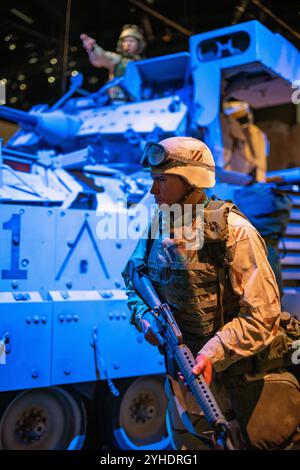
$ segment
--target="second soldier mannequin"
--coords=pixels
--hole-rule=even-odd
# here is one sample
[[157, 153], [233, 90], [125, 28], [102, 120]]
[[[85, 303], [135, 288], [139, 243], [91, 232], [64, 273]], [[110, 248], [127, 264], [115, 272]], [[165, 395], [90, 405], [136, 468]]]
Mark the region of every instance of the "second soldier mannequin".
[[[122, 30], [119, 37], [117, 45], [116, 52], [107, 51], [97, 44], [96, 40], [84, 33], [80, 36], [83, 46], [87, 52], [90, 61], [92, 65], [98, 68], [106, 68], [109, 72], [109, 81], [114, 78], [123, 76], [129, 62], [134, 61], [141, 60], [143, 57], [145, 46], [145, 41], [142, 32], [139, 27], [135, 25], [128, 24], [123, 26]], [[120, 87], [113, 87], [109, 92], [110, 98], [113, 100], [123, 100], [125, 99], [123, 91]]]

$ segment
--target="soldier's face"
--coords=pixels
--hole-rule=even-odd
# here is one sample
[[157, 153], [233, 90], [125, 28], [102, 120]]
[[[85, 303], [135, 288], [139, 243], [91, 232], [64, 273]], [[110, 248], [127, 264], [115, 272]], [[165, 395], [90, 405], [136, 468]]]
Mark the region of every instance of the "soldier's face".
[[162, 204], [166, 204], [171, 205], [181, 200], [189, 188], [189, 185], [180, 177], [176, 175], [159, 175], [152, 173], [151, 175], [153, 182], [152, 187], [150, 192], [154, 195], [155, 201], [158, 205]]
[[122, 41], [122, 48], [123, 52], [125, 52], [131, 54], [137, 53], [139, 46], [138, 40], [132, 37], [125, 37]]

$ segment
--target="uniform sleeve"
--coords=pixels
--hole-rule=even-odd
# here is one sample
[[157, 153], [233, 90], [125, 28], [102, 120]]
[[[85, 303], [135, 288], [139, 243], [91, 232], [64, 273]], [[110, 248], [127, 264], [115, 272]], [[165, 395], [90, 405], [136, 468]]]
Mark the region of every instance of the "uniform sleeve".
[[122, 275], [124, 279], [126, 288], [126, 294], [128, 298], [127, 305], [131, 313], [130, 323], [134, 325], [140, 332], [141, 330], [140, 321], [143, 315], [150, 310], [143, 300], [136, 291], [130, 279], [129, 271], [129, 267], [130, 263], [133, 259], [137, 259], [142, 260], [147, 264], [147, 244], [148, 240], [144, 238], [141, 238], [138, 243], [130, 259], [126, 265]]
[[96, 44], [93, 49], [93, 50], [89, 52], [89, 59], [92, 64], [96, 67], [104, 67], [112, 71], [114, 67], [120, 60], [120, 55], [116, 53], [109, 51], [105, 51], [103, 48]]
[[250, 223], [237, 214], [229, 214], [229, 240], [227, 248], [231, 256], [232, 261], [230, 265], [229, 274], [233, 290], [239, 296], [240, 311], [238, 316], [224, 325], [222, 329], [210, 340], [205, 345], [199, 352], [205, 354], [211, 361], [216, 371], [222, 371], [238, 360], [254, 355], [269, 345], [273, 340], [277, 332], [281, 308], [278, 288], [274, 274], [268, 262], [266, 249], [263, 239]]

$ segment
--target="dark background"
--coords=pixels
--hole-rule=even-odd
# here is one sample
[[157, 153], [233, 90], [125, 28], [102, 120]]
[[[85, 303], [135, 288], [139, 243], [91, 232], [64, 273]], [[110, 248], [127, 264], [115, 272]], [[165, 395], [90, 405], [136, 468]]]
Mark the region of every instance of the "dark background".
[[[0, 31], [0, 79], [7, 81], [7, 105], [28, 110], [32, 106], [39, 103], [47, 103], [52, 104], [61, 96], [63, 87], [62, 76], [62, 63], [67, 4], [67, 0], [53, 0], [49, 1], [35, 0], [10, 0], [1, 6]], [[90, 91], [96, 91], [107, 80], [107, 71], [90, 66], [85, 50], [81, 47], [80, 33], [85, 32], [95, 38], [105, 49], [114, 51], [121, 27], [126, 23], [135, 23], [143, 28], [148, 44], [145, 54], [150, 57], [188, 50], [188, 36], [174, 29], [135, 6], [128, 0], [72, 0], [71, 8], [68, 62], [68, 77], [72, 71], [80, 71], [85, 75], [84, 88]], [[279, 25], [277, 21], [264, 13], [261, 9], [250, 1], [230, 0], [187, 0], [174, 3], [169, 0], [140, 0], [146, 5], [191, 31], [197, 33], [253, 19], [258, 19], [273, 31], [280, 32], [300, 49], [300, 42], [297, 37]], [[272, 10], [275, 15], [299, 33], [300, 11], [300, 3], [296, 0], [261, 0], [262, 4]], [[27, 17], [20, 19], [19, 12]], [[245, 11], [238, 9], [245, 6]]]

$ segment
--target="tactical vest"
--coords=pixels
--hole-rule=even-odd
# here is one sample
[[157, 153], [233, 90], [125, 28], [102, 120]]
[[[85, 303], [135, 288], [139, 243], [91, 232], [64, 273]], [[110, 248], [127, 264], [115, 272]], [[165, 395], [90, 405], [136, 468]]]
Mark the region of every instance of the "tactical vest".
[[195, 350], [200, 347], [219, 330], [222, 325], [238, 314], [239, 310], [238, 298], [233, 292], [229, 277], [229, 254], [226, 248], [226, 243], [229, 233], [227, 220], [229, 213], [233, 211], [245, 217], [234, 204], [223, 201], [212, 200], [204, 210], [204, 242], [202, 248], [194, 250], [186, 249], [186, 240], [175, 238], [164, 239], [160, 237], [153, 239], [148, 258], [148, 274], [162, 301], [168, 303], [171, 307], [176, 320], [183, 334], [184, 340]]
[[127, 67], [128, 63], [133, 61], [137, 59], [131, 57], [125, 56], [121, 56], [121, 60], [115, 65], [114, 72], [114, 77], [120, 77], [124, 75]]
[[[114, 68], [113, 73], [110, 74], [110, 81], [114, 78], [121, 77], [125, 75], [126, 70], [128, 63], [132, 62], [133, 61], [139, 60], [141, 58], [139, 56], [135, 56], [131, 57], [124, 55], [120, 55], [120, 61], [116, 64]], [[108, 92], [111, 99], [112, 100], [128, 101], [127, 100], [127, 98], [123, 90], [120, 86], [115, 86], [110, 88]]]

